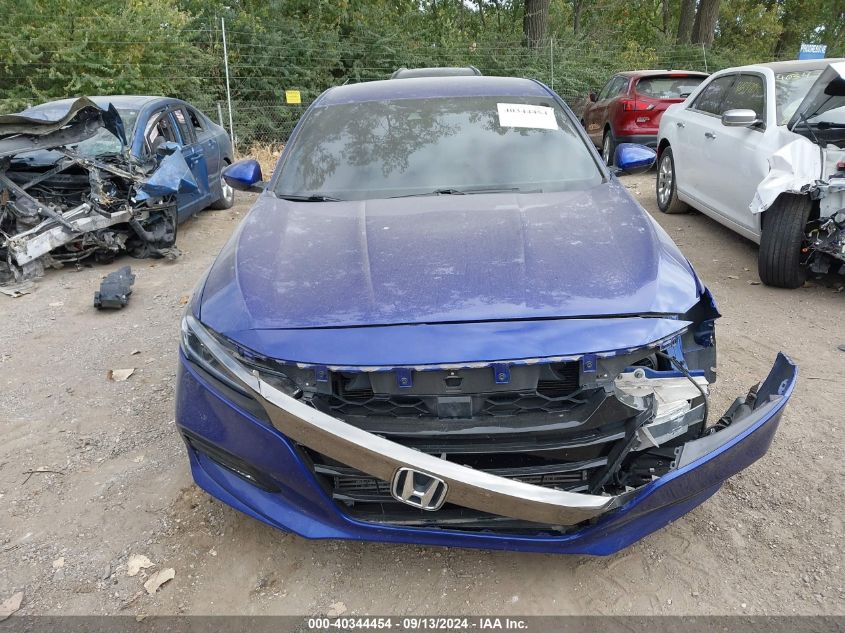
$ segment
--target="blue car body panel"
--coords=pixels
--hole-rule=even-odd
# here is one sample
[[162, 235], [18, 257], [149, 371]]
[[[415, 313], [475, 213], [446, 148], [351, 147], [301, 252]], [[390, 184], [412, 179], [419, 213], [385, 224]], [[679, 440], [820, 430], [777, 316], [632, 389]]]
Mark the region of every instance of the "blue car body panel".
[[[605, 182], [586, 191], [528, 194], [493, 194], [318, 203], [283, 200], [265, 191], [225, 247], [195, 293], [189, 312], [241, 352], [313, 369], [317, 381], [328, 371], [362, 372], [484, 366], [507, 360], [508, 365], [549, 363], [578, 358], [584, 362], [657, 346], [679, 362], [713, 344], [712, 319], [719, 317], [711, 296], [674, 243], [603, 166], [575, 118], [565, 109], [596, 160]], [[186, 439], [193, 478], [207, 492], [261, 522], [311, 538], [335, 538], [560, 553], [609, 555], [681, 516], [716, 492], [725, 480], [766, 453], [794, 386], [797, 368], [781, 355], [750, 410], [726, 430], [684, 443], [670, 472], [620, 497], [619, 507], [563, 533], [539, 526], [533, 534], [394, 525], [357, 519], [346, 513], [318, 479], [299, 446], [274, 427], [255, 401], [240, 401], [180, 353], [176, 421]], [[469, 95], [546, 96], [560, 104], [559, 98], [541, 83], [518, 79], [464, 77], [367, 83], [327, 91], [310, 106], [317, 108], [358, 101]], [[267, 479], [268, 486], [232, 466], [235, 462]], [[679, 336], [696, 319], [695, 343]], [[308, 116], [307, 111], [288, 142], [293, 144]]]
[[646, 342], [657, 345], [676, 335], [678, 331], [689, 325], [688, 321], [665, 318], [632, 318], [580, 319], [579, 318], [444, 324], [423, 324], [342, 329], [259, 329], [227, 331], [227, 336], [249, 350], [257, 350], [276, 359], [295, 362], [301, 365], [316, 365], [334, 368], [417, 366], [470, 366], [505, 360], [512, 364], [532, 363], [542, 359], [545, 363], [578, 358], [587, 353], [615, 355], [618, 351], [644, 347]]
[[176, 416], [179, 426], [221, 447], [270, 476], [279, 486], [279, 492], [266, 492], [200, 452], [188, 449], [194, 481], [209, 493], [248, 515], [275, 527], [309, 538], [337, 538], [535, 552], [604, 555], [613, 554], [688, 512], [714, 494], [725, 480], [757, 460], [768, 450], [786, 404], [794, 388], [797, 370], [788, 358], [780, 354], [771, 374], [774, 400], [763, 398], [760, 406], [736, 428], [730, 440], [683, 466], [635, 491], [625, 504], [590, 524], [565, 535], [541, 534], [531, 536], [389, 526], [355, 520], [342, 513], [320, 485], [291, 442], [267, 423], [256, 418], [215, 392], [180, 354], [179, 381]]
[[584, 191], [524, 195], [500, 194], [339, 202], [320, 205], [262, 196], [215, 262], [203, 292], [200, 318], [213, 329], [227, 335], [237, 330], [345, 327], [419, 323], [468, 322], [486, 320], [563, 318], [626, 315], [682, 314], [698, 301], [698, 285], [689, 264], [665, 233], [615, 180]]

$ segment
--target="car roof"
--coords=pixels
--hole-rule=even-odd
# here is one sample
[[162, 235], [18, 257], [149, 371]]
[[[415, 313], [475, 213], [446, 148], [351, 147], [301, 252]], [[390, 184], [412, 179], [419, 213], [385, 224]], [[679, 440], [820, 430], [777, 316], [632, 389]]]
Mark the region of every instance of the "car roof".
[[758, 69], [761, 68], [769, 68], [775, 73], [798, 72], [803, 71], [822, 70], [832, 63], [845, 61], [845, 58], [830, 58], [826, 59], [800, 60], [779, 61], [749, 65], [724, 69], [730, 71]]
[[[88, 96], [89, 99], [101, 107], [105, 107], [110, 103], [119, 110], [124, 109], [139, 109], [151, 101], [162, 99], [167, 99], [166, 97], [156, 96], [130, 95], [112, 95], [110, 96]], [[68, 105], [76, 101], [77, 97], [57, 100], [44, 103], [28, 108], [28, 110], [49, 109], [59, 106], [63, 106]]]
[[391, 75], [390, 79], [403, 79], [421, 77], [465, 76], [479, 76], [483, 74], [474, 66], [467, 66], [465, 67], [443, 67], [399, 68]]
[[351, 84], [330, 88], [319, 97], [315, 105], [322, 106], [374, 101], [385, 101], [403, 99], [464, 97], [469, 96], [519, 97], [551, 97], [552, 93], [543, 85], [533, 80], [511, 77], [461, 76], [459, 77], [430, 77], [408, 78], [401, 81], [385, 80]]
[[708, 73], [690, 70], [668, 69], [650, 69], [646, 70], [624, 71], [617, 73], [617, 75], [632, 78], [639, 78], [658, 75], [674, 74], [683, 75], [707, 77]]

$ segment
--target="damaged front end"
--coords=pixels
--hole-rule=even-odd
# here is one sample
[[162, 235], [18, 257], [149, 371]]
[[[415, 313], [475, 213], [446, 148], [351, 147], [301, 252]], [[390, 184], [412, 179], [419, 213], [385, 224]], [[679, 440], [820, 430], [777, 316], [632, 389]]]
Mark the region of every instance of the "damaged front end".
[[90, 258], [100, 261], [109, 261], [122, 251], [140, 257], [175, 255], [176, 221], [176, 193], [183, 191], [196, 191], [197, 185], [177, 145], [169, 144], [154, 156], [140, 158], [130, 153], [122, 119], [113, 105], [104, 110], [87, 98], [79, 98], [58, 111], [51, 110], [49, 115], [27, 111], [20, 114], [0, 116], [0, 284], [20, 282], [43, 275], [44, 269]]
[[[686, 512], [712, 494], [724, 480], [763, 455], [795, 381], [795, 365], [781, 355], [768, 378], [714, 423], [707, 424], [709, 386], [715, 379], [714, 303], [705, 289], [698, 304], [679, 320], [641, 317], [606, 320], [617, 333], [651, 320], [667, 333], [654, 340], [623, 349], [550, 358], [410, 367], [318, 366], [272, 360], [210, 330], [189, 313], [184, 319], [177, 421], [186, 440], [197, 482], [215, 495], [263, 521], [313, 537], [342, 537], [559, 552], [610, 554]], [[604, 324], [573, 321], [538, 325], [575, 333], [590, 328], [598, 340]], [[320, 507], [325, 497], [336, 507], [336, 516]], [[215, 438], [235, 438], [223, 449]], [[233, 422], [224, 401], [238, 411]], [[318, 490], [307, 491], [309, 478]]]
[[824, 274], [831, 272], [845, 273], [845, 61], [830, 64], [818, 77], [784, 128], [777, 128], [784, 145], [769, 158], [769, 172], [759, 185], [749, 207], [752, 213], [759, 214], [769, 209], [782, 194], [796, 194], [808, 197], [812, 202], [812, 209], [806, 229], [803, 251], [805, 265], [815, 273]]

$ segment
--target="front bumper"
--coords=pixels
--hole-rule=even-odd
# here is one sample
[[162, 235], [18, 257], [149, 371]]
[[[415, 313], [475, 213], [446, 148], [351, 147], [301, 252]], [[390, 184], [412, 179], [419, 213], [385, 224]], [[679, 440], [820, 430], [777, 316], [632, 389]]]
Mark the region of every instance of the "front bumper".
[[[193, 478], [208, 492], [236, 508], [271, 525], [312, 538], [339, 538], [568, 553], [611, 554], [679, 517], [712, 495], [728, 477], [742, 470], [766, 452], [794, 386], [797, 367], [782, 354], [750, 403], [737, 408], [732, 424], [721, 430], [678, 447], [673, 470], [648, 484], [616, 497], [589, 495], [541, 487], [493, 475], [422, 453], [362, 430], [289, 397], [252, 374], [218, 348], [227, 371], [245, 386], [266, 413], [271, 426], [217, 391], [182, 355], [177, 403], [177, 423], [188, 439]], [[393, 526], [357, 520], [341, 512], [317, 480], [295, 443], [310, 447], [342, 463], [389, 483], [400, 468], [410, 468], [445, 482], [447, 502], [489, 513], [542, 524], [573, 527], [558, 535], [539, 526], [536, 534], [524, 535]], [[207, 335], [203, 343], [214, 352], [219, 343]]]
[[656, 149], [658, 138], [656, 128], [653, 134], [624, 134], [616, 137], [616, 143], [632, 143], [644, 145]]

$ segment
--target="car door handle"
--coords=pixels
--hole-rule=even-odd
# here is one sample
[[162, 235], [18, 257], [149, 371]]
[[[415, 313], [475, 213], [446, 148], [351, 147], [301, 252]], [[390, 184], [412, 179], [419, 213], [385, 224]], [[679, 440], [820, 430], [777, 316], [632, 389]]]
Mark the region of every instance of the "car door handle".
[[716, 137], [715, 133], [711, 132], [707, 131], [709, 132], [705, 132], [704, 135], [706, 138], [715, 139]]
[[681, 128], [685, 127], [685, 123], [681, 121], [676, 121], [676, 126], [680, 128]]

